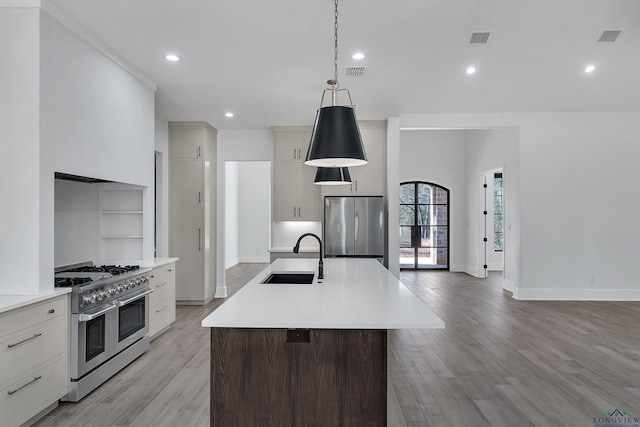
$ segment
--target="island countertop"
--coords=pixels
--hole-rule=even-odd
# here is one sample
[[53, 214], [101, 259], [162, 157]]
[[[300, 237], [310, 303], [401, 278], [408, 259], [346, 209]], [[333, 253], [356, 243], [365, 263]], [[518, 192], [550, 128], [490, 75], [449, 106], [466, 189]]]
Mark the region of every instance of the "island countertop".
[[[318, 259], [277, 259], [202, 321], [202, 327], [229, 328], [298, 328], [321, 329], [444, 329], [444, 322], [395, 277], [376, 260], [356, 258], [332, 258], [324, 260], [324, 279], [319, 284], [317, 277]], [[287, 271], [314, 271], [315, 275], [313, 284], [260, 284], [270, 273]]]

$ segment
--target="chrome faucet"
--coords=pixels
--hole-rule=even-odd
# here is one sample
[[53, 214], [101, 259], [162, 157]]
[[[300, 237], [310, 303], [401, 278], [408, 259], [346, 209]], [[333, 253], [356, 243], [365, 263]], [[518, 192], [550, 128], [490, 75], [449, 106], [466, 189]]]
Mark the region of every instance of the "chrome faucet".
[[305, 233], [298, 238], [298, 240], [293, 249], [293, 253], [299, 253], [300, 242], [303, 238], [307, 236], [311, 236], [317, 239], [319, 243], [319, 260], [318, 279], [323, 279], [323, 245], [320, 237], [315, 234], [311, 233]]

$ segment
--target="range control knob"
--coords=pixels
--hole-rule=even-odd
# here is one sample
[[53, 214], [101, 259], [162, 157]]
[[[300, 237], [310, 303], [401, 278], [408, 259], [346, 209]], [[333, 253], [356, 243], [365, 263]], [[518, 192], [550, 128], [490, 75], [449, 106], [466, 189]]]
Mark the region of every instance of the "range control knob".
[[89, 302], [92, 304], [96, 302], [96, 294], [94, 293], [89, 296]]
[[89, 304], [90, 302], [90, 296], [88, 295], [84, 295], [82, 299], [83, 304]]

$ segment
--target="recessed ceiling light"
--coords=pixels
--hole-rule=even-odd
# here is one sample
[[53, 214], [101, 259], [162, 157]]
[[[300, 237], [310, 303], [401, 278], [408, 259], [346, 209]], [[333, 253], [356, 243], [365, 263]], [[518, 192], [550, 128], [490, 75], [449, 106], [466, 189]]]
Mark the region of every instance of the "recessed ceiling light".
[[466, 73], [469, 75], [471, 75], [475, 73], [476, 72], [476, 68], [474, 66], [470, 66], [466, 69]]
[[171, 62], [179, 62], [181, 59], [177, 55], [173, 54], [167, 54], [165, 57], [165, 59]]
[[585, 67], [585, 73], [590, 73], [594, 71], [595, 69], [595, 65], [590, 64]]
[[367, 56], [363, 53], [361, 52], [357, 52], [352, 55], [352, 59], [357, 60], [361, 60], [365, 58]]
[[225, 115], [225, 117], [230, 118], [234, 117], [234, 113], [232, 112], [226, 112]]

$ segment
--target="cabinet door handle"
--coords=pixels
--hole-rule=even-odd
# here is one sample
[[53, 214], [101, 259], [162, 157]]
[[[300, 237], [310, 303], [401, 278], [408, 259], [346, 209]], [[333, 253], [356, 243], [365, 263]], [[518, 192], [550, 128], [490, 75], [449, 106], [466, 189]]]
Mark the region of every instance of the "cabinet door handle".
[[294, 157], [292, 158], [297, 159], [296, 153], [296, 149], [295, 148], [293, 149]]
[[201, 192], [198, 192], [198, 203], [201, 203]]
[[198, 232], [198, 251], [201, 251], [201, 230], [199, 227]]
[[301, 157], [301, 149], [298, 149], [298, 158], [300, 161]]
[[358, 191], [358, 182], [356, 179], [355, 184], [355, 191]]
[[48, 313], [51, 314], [55, 313], [55, 309], [50, 309], [49, 308]]
[[41, 336], [43, 334], [41, 333], [37, 333], [30, 337], [16, 343], [10, 344], [7, 345], [8, 348], [13, 348]]
[[29, 382], [16, 389], [11, 391], [12, 390], [8, 391], [8, 395], [10, 396], [16, 393], [22, 389], [32, 384], [38, 380], [42, 378], [42, 376], [36, 376]]
[[154, 311], [157, 313], [164, 311], [167, 307], [166, 305], [164, 306], [160, 309]]
[[200, 158], [201, 156], [201, 148], [199, 145], [197, 148], [197, 158]]
[[298, 217], [301, 217], [301, 209], [302, 208], [298, 207]]
[[155, 288], [158, 288], [164, 286], [168, 284], [168, 282], [164, 282], [155, 286], [157, 287]]
[[296, 207], [293, 207], [293, 214], [295, 218], [296, 216]]

